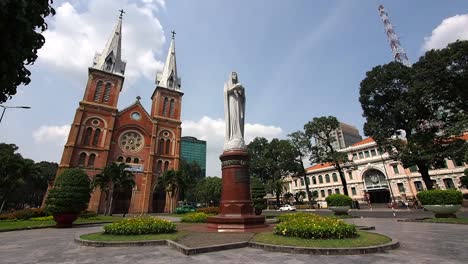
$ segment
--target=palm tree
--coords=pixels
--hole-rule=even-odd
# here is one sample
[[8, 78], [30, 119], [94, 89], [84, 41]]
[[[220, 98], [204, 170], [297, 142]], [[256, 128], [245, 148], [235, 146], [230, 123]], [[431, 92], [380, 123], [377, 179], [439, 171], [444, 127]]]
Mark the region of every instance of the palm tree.
[[191, 180], [189, 175], [179, 170], [170, 169], [172, 170], [165, 171], [162, 176], [158, 177], [158, 186], [164, 188], [166, 192], [166, 196], [169, 200], [169, 204], [165, 210], [166, 212], [171, 213], [175, 210], [176, 204], [177, 199], [179, 198], [179, 194], [184, 192], [190, 185]]
[[294, 196], [294, 198], [296, 201], [296, 203], [302, 202], [302, 201], [306, 196], [306, 192], [301, 190], [301, 191], [296, 192]]
[[[108, 206], [107, 213], [112, 216], [113, 209], [113, 205], [114, 201], [118, 198], [119, 194], [129, 188], [133, 188], [135, 185], [134, 175], [131, 171], [127, 170], [130, 166], [124, 163], [112, 163], [105, 167], [102, 174], [97, 174], [93, 182], [94, 186], [99, 186], [106, 195], [106, 206]], [[109, 201], [107, 205], [107, 200]]]

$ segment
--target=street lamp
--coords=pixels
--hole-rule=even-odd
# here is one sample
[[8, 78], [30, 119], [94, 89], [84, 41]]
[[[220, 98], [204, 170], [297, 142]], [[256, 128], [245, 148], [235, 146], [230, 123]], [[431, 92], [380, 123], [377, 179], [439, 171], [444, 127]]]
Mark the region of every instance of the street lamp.
[[5, 113], [6, 109], [11, 108], [18, 108], [25, 109], [29, 109], [32, 107], [26, 106], [8, 106], [0, 105], [0, 107], [4, 108], [3, 109], [2, 114], [0, 117], [0, 124], [2, 120]]

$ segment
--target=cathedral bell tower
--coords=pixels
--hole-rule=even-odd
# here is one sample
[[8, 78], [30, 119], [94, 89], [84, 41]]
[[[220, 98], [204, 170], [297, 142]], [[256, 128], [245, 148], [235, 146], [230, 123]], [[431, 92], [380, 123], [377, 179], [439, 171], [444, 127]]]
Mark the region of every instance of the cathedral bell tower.
[[[69, 134], [68, 139], [66, 143], [57, 174], [58, 176], [65, 168], [76, 167], [81, 168], [91, 177], [99, 173], [106, 166], [111, 143], [115, 119], [118, 111], [117, 104], [124, 80], [126, 62], [122, 60], [121, 55], [122, 27], [122, 10], [115, 27], [102, 53], [96, 53], [91, 67], [88, 68], [88, 79], [83, 98], [79, 103]], [[92, 195], [88, 209], [95, 211], [98, 209], [100, 197], [100, 191], [94, 191]]]
[[[181, 90], [181, 80], [178, 76], [176, 62], [175, 39], [175, 32], [172, 30], [172, 38], [164, 67], [162, 72], [156, 74], [156, 87], [151, 97], [152, 101], [151, 116], [154, 121], [155, 140], [154, 149], [154, 165], [153, 174], [155, 178], [161, 175], [165, 171], [172, 169], [179, 170], [180, 156], [181, 120], [181, 108], [183, 92]], [[177, 203], [168, 203], [168, 197], [166, 197], [166, 205], [164, 211], [168, 212], [171, 211], [167, 206], [175, 206]]]

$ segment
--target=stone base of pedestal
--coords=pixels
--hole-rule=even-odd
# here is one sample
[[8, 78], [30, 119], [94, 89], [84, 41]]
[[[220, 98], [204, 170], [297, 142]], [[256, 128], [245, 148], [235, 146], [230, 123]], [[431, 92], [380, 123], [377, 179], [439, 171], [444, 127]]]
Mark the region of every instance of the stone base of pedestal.
[[244, 232], [249, 230], [247, 229], [266, 227], [265, 220], [265, 216], [249, 215], [218, 215], [207, 218], [208, 228], [216, 229], [220, 232]]

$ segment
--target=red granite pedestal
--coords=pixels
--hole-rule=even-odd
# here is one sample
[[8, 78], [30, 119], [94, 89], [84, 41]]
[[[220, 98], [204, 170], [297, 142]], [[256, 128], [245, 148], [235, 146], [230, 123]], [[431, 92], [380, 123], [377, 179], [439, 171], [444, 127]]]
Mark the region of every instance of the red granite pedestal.
[[220, 157], [222, 164], [222, 186], [220, 208], [218, 216], [208, 217], [207, 222], [209, 228], [216, 228], [220, 232], [243, 232], [247, 229], [265, 227], [265, 216], [254, 215], [254, 207], [251, 199], [250, 184], [250, 177], [248, 171], [247, 162], [249, 158], [248, 153], [244, 150], [235, 150], [231, 151], [225, 151]]

